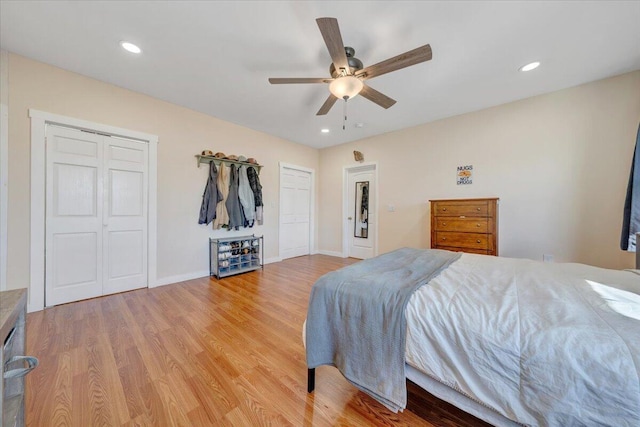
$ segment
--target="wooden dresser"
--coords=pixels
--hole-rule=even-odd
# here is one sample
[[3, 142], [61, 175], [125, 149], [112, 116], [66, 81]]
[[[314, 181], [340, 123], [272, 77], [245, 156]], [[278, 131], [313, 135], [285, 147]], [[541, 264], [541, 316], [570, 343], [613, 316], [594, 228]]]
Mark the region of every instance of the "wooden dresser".
[[486, 198], [484, 199], [460, 199], [430, 200], [431, 206], [431, 248], [498, 256], [498, 198]]

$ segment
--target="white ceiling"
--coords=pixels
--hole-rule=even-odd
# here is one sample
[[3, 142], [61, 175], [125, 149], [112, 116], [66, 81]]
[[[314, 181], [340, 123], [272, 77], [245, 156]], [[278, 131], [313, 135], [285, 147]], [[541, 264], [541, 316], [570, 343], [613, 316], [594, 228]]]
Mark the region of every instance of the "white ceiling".
[[[640, 1], [496, 1], [442, 2], [395, 1], [0, 1], [0, 47], [12, 52], [177, 104], [253, 129], [317, 148], [348, 142], [640, 69]], [[345, 44], [354, 47], [365, 67], [427, 43], [433, 48], [433, 60], [369, 80], [368, 85], [398, 101], [388, 111], [359, 96], [349, 101], [347, 128], [343, 131], [341, 101], [324, 117], [314, 115], [330, 93], [326, 84], [290, 85], [269, 85], [268, 77], [328, 77], [331, 60], [315, 21], [316, 17], [337, 17]], [[144, 50], [139, 57], [120, 49], [120, 40], [135, 42]], [[537, 59], [543, 66], [529, 73], [517, 72], [518, 67]], [[320, 134], [320, 128], [330, 128], [329, 134]]]

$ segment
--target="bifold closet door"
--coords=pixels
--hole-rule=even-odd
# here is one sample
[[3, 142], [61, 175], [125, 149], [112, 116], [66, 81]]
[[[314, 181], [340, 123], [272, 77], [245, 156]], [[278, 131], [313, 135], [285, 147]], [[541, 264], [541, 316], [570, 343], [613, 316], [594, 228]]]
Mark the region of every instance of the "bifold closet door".
[[45, 305], [49, 306], [147, 286], [147, 217], [148, 165], [147, 144], [61, 127], [49, 125], [47, 129], [46, 222]]
[[103, 169], [103, 136], [71, 129], [49, 125], [47, 129], [46, 158], [46, 244], [45, 301], [48, 306], [94, 297], [102, 295], [103, 265], [102, 219], [103, 203], [102, 191]]
[[142, 143], [110, 137], [106, 139], [104, 146], [104, 174], [103, 241], [104, 271], [103, 294], [108, 294], [147, 287], [147, 250], [148, 152], [148, 145]]

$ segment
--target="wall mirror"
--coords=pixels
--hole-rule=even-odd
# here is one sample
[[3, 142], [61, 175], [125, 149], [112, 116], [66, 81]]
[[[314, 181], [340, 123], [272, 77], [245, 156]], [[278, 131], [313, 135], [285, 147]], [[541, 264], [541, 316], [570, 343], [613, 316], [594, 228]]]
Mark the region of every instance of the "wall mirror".
[[355, 204], [354, 227], [354, 237], [359, 238], [368, 238], [368, 221], [369, 199], [369, 181], [355, 182]]

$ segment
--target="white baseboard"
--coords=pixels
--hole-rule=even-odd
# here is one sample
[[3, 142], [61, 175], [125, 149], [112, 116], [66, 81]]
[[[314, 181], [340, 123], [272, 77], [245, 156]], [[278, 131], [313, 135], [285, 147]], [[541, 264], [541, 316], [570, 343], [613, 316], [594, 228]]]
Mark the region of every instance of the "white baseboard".
[[[205, 270], [203, 271], [190, 273], [179, 275], [171, 276], [159, 279], [156, 281], [155, 285], [151, 284], [147, 287], [152, 288], [172, 284], [194, 279], [209, 276], [209, 270]], [[27, 312], [29, 313], [43, 310], [45, 307], [34, 304], [30, 304], [28, 301], [27, 306]]]
[[345, 258], [341, 252], [333, 251], [319, 250], [317, 253], [319, 254], [337, 257], [344, 258]]
[[[149, 288], [157, 287], [180, 282], [186, 281], [198, 278], [206, 277], [210, 275], [208, 270], [204, 270], [202, 271], [178, 275], [158, 279], [155, 285], [150, 285]], [[264, 265], [268, 264], [282, 261], [282, 258], [278, 257], [271, 258], [266, 258], [264, 261]]]
[[180, 275], [170, 276], [162, 278], [157, 279], [156, 283], [154, 285], [150, 284], [148, 288], [152, 288], [166, 285], [181, 282], [198, 278], [207, 277], [209, 276], [209, 270], [203, 270], [205, 271], [194, 272]]

